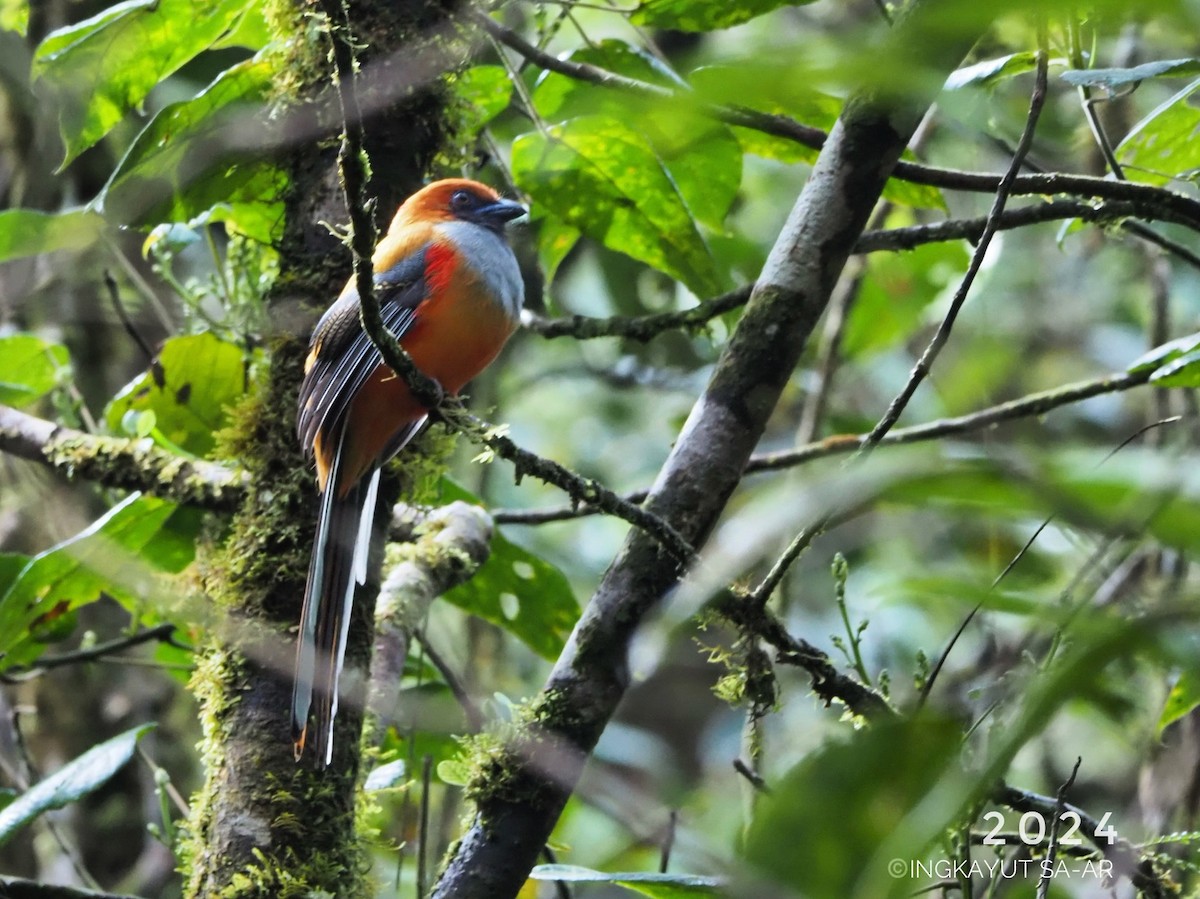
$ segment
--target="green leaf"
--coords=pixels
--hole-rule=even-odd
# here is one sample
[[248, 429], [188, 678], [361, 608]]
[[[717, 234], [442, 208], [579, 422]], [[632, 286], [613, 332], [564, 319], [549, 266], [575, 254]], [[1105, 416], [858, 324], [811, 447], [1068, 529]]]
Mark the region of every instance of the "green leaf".
[[211, 46], [212, 50], [231, 48], [244, 48], [257, 52], [267, 46], [272, 37], [272, 30], [266, 18], [266, 3], [261, 0], [250, 0], [249, 4], [233, 26]]
[[32, 334], [16, 334], [0, 338], [0, 403], [20, 408], [31, 404], [46, 394], [57, 385], [60, 373], [69, 365], [68, 351], [62, 344], [52, 343]]
[[91, 209], [77, 209], [56, 213], [51, 213], [27, 209], [0, 210], [0, 262], [63, 250], [78, 250], [93, 245], [102, 233], [105, 226], [104, 218]]
[[[731, 128], [695, 114], [676, 102], [599, 90], [552, 71], [540, 78], [532, 96], [535, 107], [544, 119], [554, 121], [599, 116], [621, 122], [644, 136], [673, 182], [690, 214], [700, 223], [719, 232], [737, 194], [741, 179], [742, 150]], [[641, 81], [683, 91], [688, 87], [668, 66], [641, 49], [613, 38], [573, 51], [568, 58], [575, 63], [594, 66]]]
[[[539, 267], [543, 273], [546, 284], [551, 284], [558, 268], [569, 253], [576, 245], [581, 235], [579, 230], [550, 215], [541, 215], [535, 206], [532, 217], [536, 223], [537, 244]], [[548, 295], [547, 300], [553, 299]]]
[[1176, 178], [1193, 179], [1200, 168], [1200, 142], [1193, 139], [1200, 126], [1200, 110], [1190, 103], [1190, 98], [1200, 87], [1200, 80], [1196, 80], [1160, 105], [1135, 125], [1117, 148], [1116, 153], [1130, 179], [1160, 185]]
[[17, 32], [21, 37], [26, 37], [28, 28], [29, 10], [29, 0], [0, 0], [0, 29]]
[[607, 873], [579, 866], [563, 864], [545, 864], [536, 866], [529, 874], [530, 879], [540, 881], [616, 884], [653, 899], [687, 899], [691, 897], [720, 895], [718, 891], [725, 883], [719, 878], [696, 875], [641, 872]]
[[1188, 77], [1200, 74], [1200, 59], [1194, 58], [1152, 61], [1128, 68], [1101, 68], [1081, 70], [1068, 70], [1062, 73], [1062, 79], [1072, 85], [1100, 87], [1110, 92], [1136, 85], [1145, 80], [1158, 77]]
[[[243, 348], [207, 333], [173, 338], [165, 342], [157, 358], [157, 365], [130, 383], [111, 401], [105, 412], [106, 423], [112, 431], [120, 433], [128, 413], [154, 412], [155, 440], [172, 451], [181, 451], [196, 456], [206, 456], [215, 446], [214, 434], [227, 425], [229, 408], [245, 395], [247, 359]], [[129, 422], [145, 420], [130, 415]]]
[[1035, 67], [1036, 55], [1028, 50], [992, 59], [981, 61], [959, 69], [949, 75], [945, 83], [945, 89], [954, 90], [970, 86], [992, 86], [1002, 80], [1031, 70]]
[[147, 724], [134, 728], [92, 748], [28, 790], [0, 811], [0, 845], [4, 844], [25, 825], [44, 812], [64, 807], [99, 788], [133, 757], [138, 739], [155, 725]]
[[718, 271], [714, 258], [698, 228], [697, 219], [666, 163], [642, 133], [616, 119], [589, 115], [517, 138], [512, 145], [512, 166], [515, 182], [539, 204], [568, 224], [610, 248], [635, 258], [685, 283], [697, 295], [710, 296], [723, 290], [726, 280]]
[[969, 255], [963, 243], [927, 244], [907, 253], [872, 254], [868, 260], [867, 275], [848, 319], [844, 339], [844, 352], [847, 357], [854, 357], [889, 346], [911, 335], [922, 320], [926, 309], [949, 287], [956, 284], [969, 263]]
[[[445, 594], [444, 598], [465, 611], [489, 621], [510, 632], [544, 658], [552, 660], [557, 658], [579, 615], [579, 607], [568, 581], [558, 568], [508, 540], [498, 529], [493, 535], [489, 557], [472, 578]], [[480, 500], [455, 483], [443, 477], [441, 491], [443, 502], [458, 500], [479, 505]]]
[[465, 120], [461, 123], [458, 139], [463, 142], [476, 134], [507, 107], [511, 99], [514, 86], [505, 67], [494, 65], [480, 65], [471, 67], [457, 75], [452, 83], [454, 93], [464, 111]]
[[234, 25], [251, 0], [126, 0], [87, 20], [51, 33], [36, 49], [31, 75], [54, 95], [58, 105], [60, 130], [67, 151], [64, 166], [98, 141], [131, 111], [139, 106], [155, 86], [217, 40]]
[[763, 874], [797, 894], [808, 896], [865, 896], [910, 895], [914, 884], [888, 877], [886, 860], [880, 861], [879, 852], [886, 844], [888, 857], [913, 858], [941, 833], [970, 797], [942, 788], [932, 803], [926, 800], [944, 777], [954, 778], [962, 733], [956, 723], [919, 717], [913, 720], [879, 722], [843, 741], [831, 741], [799, 763], [761, 798], [745, 838], [744, 855]]
[[[195, 536], [199, 533], [200, 513], [156, 498], [135, 494], [124, 500], [82, 532], [28, 560], [17, 575], [0, 594], [0, 668], [35, 661], [42, 649], [35, 634], [79, 607], [107, 595], [138, 612], [154, 586], [157, 572], [175, 573], [183, 569], [193, 558]], [[0, 564], [0, 576], [7, 566]]]
[[1200, 349], [1192, 349], [1163, 365], [1152, 373], [1149, 380], [1159, 386], [1166, 387], [1187, 387], [1191, 388], [1200, 387]]
[[453, 786], [466, 787], [470, 783], [473, 772], [471, 764], [460, 756], [444, 759], [437, 764], [436, 768], [437, 776], [442, 783]]
[[1160, 369], [1166, 364], [1195, 349], [1200, 347], [1200, 332], [1174, 339], [1151, 349], [1137, 359], [1126, 368], [1131, 375]]
[[1183, 672], [1169, 693], [1157, 726], [1157, 735], [1161, 737], [1165, 729], [1173, 723], [1187, 715], [1200, 705], [1200, 671], [1192, 669]]
[[715, 2], [711, 0], [643, 0], [630, 17], [631, 22], [638, 25], [692, 32], [712, 31], [732, 27], [785, 6], [795, 6], [806, 5], [814, 0], [739, 0], [733, 3]]
[[195, 98], [165, 106], [137, 137], [109, 179], [101, 196], [105, 214], [123, 224], [144, 228], [168, 222], [188, 221], [219, 205], [224, 212], [218, 217], [230, 222], [241, 232], [269, 243], [282, 221], [277, 201], [285, 178], [263, 152], [259, 141], [247, 141], [245, 135], [252, 129], [261, 135], [264, 126], [251, 124], [262, 112], [273, 74], [269, 63], [253, 58], [225, 70]]

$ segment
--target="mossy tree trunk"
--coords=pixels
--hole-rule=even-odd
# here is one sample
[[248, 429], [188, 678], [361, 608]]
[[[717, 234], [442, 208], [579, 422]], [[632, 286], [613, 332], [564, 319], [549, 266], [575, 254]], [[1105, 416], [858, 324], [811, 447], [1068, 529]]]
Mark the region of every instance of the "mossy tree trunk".
[[[188, 896], [278, 897], [320, 891], [339, 896], [363, 896], [361, 852], [355, 835], [355, 794], [362, 723], [361, 703], [342, 702], [333, 763], [326, 771], [293, 760], [290, 733], [291, 658], [316, 513], [314, 480], [295, 443], [295, 402], [309, 330], [318, 313], [336, 296], [350, 271], [350, 254], [324, 223], [348, 221], [336, 164], [342, 122], [330, 86], [329, 37], [319, 3], [304, 0], [275, 7], [274, 25], [288, 41], [288, 57], [280, 63], [276, 115], [284, 116], [297, 140], [285, 151], [288, 174], [280, 278], [269, 300], [272, 329], [269, 369], [253, 398], [239, 412], [228, 446], [251, 475], [251, 486], [225, 540], [204, 561], [204, 588], [226, 622], [204, 655], [193, 683], [202, 706], [207, 783], [193, 801], [190, 835], [183, 847]], [[369, 194], [377, 199], [376, 213], [385, 219], [423, 179], [444, 136], [437, 74], [453, 61], [447, 7], [436, 0], [348, 0], [346, 7], [362, 69], [359, 87], [365, 115], [365, 143], [373, 165]], [[356, 609], [348, 651], [348, 669], [363, 669], [370, 643], [371, 596]], [[381, 491], [381, 503], [395, 500], [395, 484]], [[373, 556], [377, 565], [382, 535], [377, 533]]]

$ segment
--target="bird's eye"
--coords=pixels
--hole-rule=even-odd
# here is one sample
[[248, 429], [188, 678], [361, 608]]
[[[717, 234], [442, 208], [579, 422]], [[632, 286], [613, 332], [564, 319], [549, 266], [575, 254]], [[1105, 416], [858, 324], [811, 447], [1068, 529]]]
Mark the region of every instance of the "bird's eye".
[[457, 190], [451, 195], [450, 202], [452, 207], [456, 209], [465, 209], [470, 207], [473, 202], [473, 198], [469, 191], [463, 190]]

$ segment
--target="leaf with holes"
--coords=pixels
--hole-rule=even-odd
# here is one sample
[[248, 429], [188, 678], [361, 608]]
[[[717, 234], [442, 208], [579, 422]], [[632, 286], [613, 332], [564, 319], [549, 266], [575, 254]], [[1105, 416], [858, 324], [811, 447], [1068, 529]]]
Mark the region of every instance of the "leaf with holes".
[[125, 387], [110, 403], [105, 412], [105, 419], [110, 429], [117, 433], [147, 419], [139, 414], [148, 411], [154, 414], [150, 432], [156, 441], [171, 451], [203, 457], [211, 452], [215, 444], [214, 434], [227, 425], [229, 408], [245, 394], [248, 361], [242, 347], [221, 340], [210, 333], [168, 339], [157, 357], [155, 366]]
[[[491, 622], [515, 635], [543, 658], [556, 659], [579, 615], [579, 605], [564, 574], [555, 566], [508, 540], [497, 530], [492, 539], [490, 556], [472, 578], [445, 594], [444, 598], [465, 611]], [[480, 500], [452, 481], [442, 479], [441, 498], [444, 503], [459, 500], [478, 505]]]

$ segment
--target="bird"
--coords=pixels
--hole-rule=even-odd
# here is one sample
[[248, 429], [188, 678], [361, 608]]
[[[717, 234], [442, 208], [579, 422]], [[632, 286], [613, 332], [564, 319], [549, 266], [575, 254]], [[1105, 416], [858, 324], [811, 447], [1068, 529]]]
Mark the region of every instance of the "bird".
[[[388, 367], [360, 323], [360, 299], [353, 277], [319, 320], [312, 333], [298, 400], [297, 435], [310, 464], [315, 464], [319, 509], [297, 640], [291, 726], [295, 758], [299, 762], [309, 740], [310, 710], [318, 765], [325, 768], [332, 762], [334, 725], [352, 605], [357, 588], [364, 584], [381, 468], [422, 430], [430, 411], [413, 396], [405, 380]], [[428, 184], [403, 202], [373, 254], [373, 283], [383, 321], [422, 373], [436, 381], [445, 394], [456, 394], [495, 359], [519, 323], [524, 290], [518, 261], [505, 236], [506, 226], [528, 210], [473, 179], [447, 179]]]

